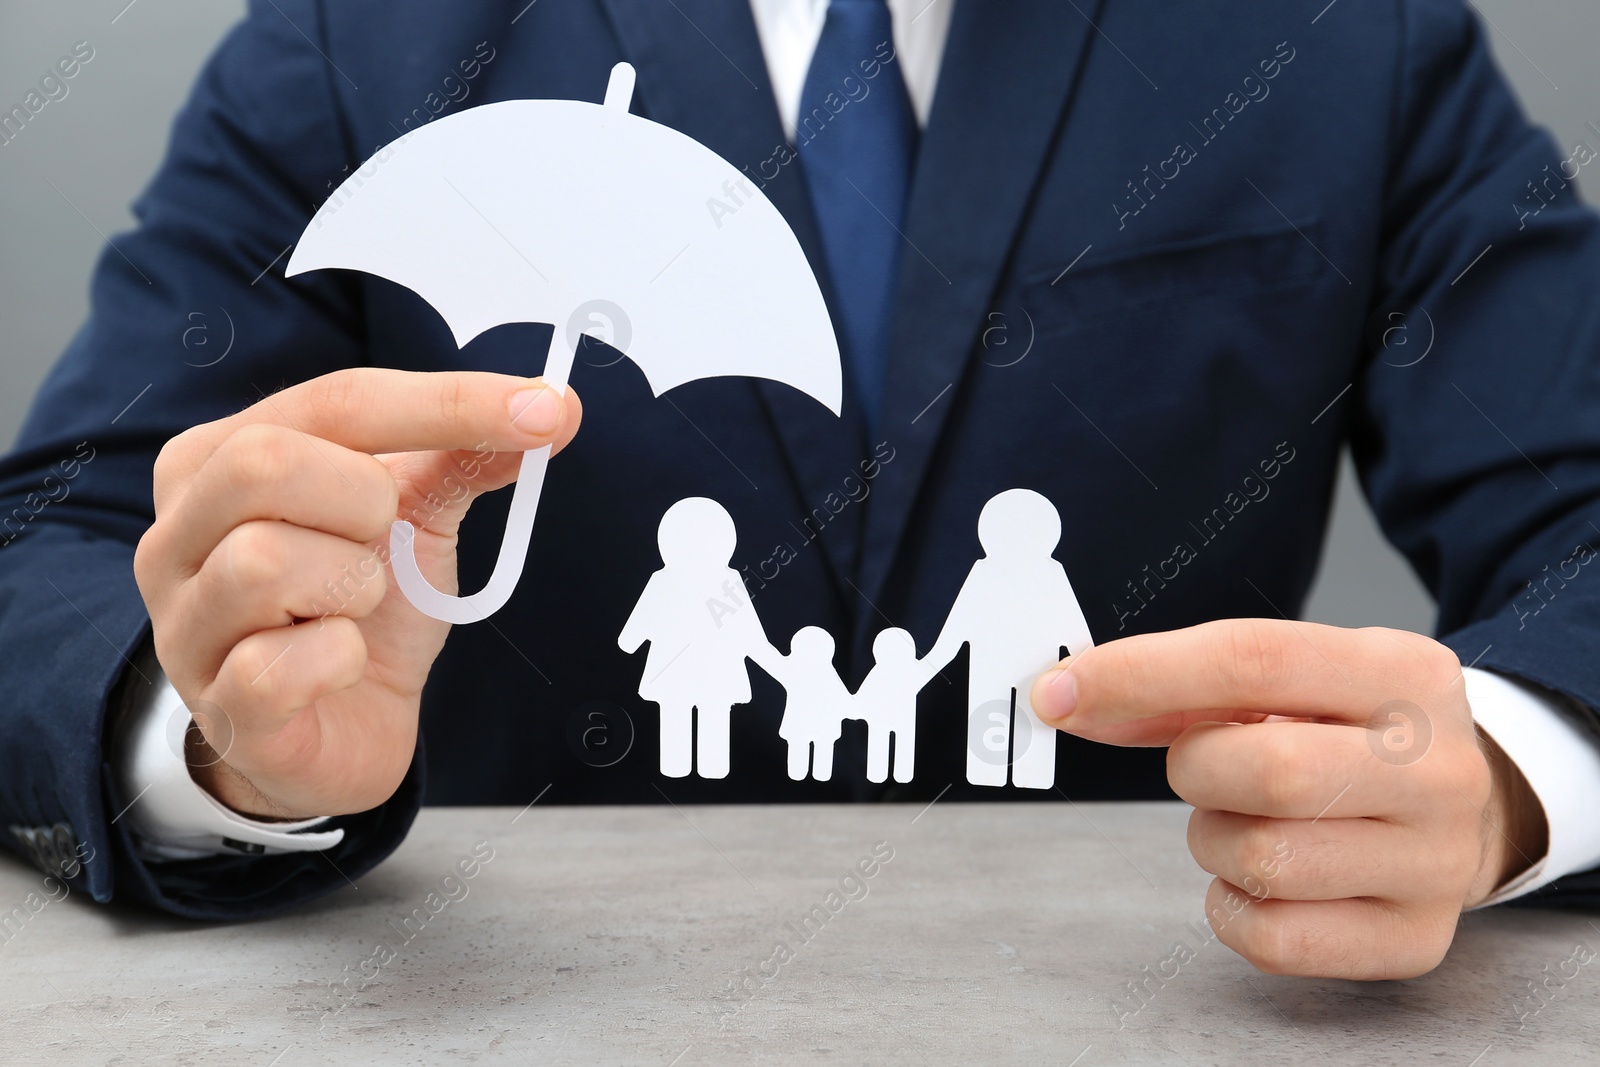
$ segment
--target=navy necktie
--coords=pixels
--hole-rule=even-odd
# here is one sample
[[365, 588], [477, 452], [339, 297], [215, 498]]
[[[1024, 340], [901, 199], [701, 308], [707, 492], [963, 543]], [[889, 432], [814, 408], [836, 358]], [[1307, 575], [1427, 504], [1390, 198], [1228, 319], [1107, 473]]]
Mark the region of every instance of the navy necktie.
[[795, 139], [797, 155], [805, 175], [834, 297], [836, 328], [846, 364], [854, 377], [869, 426], [874, 426], [882, 407], [892, 298], [903, 239], [901, 234], [917, 135], [916, 121], [894, 50], [890, 12], [885, 0], [831, 0], [823, 29], [804, 83]]

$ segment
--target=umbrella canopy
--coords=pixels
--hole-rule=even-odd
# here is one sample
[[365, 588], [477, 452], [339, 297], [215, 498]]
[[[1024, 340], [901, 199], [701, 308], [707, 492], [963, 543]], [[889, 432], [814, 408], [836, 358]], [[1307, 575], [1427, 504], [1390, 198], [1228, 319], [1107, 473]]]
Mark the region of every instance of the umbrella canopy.
[[[777, 209], [738, 169], [686, 135], [627, 112], [633, 69], [621, 63], [603, 105], [571, 100], [520, 100], [482, 105], [433, 122], [389, 145], [347, 180], [314, 217], [288, 263], [288, 275], [324, 268], [352, 268], [386, 278], [415, 291], [439, 312], [462, 347], [487, 329], [513, 322], [554, 323], [560, 333], [581, 310], [605, 301], [626, 318], [604, 338], [639, 364], [656, 395], [697, 378], [734, 374], [772, 379], [796, 387], [840, 414], [841, 378], [839, 351], [821, 292], [798, 241]], [[598, 329], [585, 318], [579, 331]]]
[[[625, 62], [613, 68], [603, 105], [571, 100], [521, 100], [482, 105], [433, 122], [389, 144], [346, 180], [313, 218], [288, 263], [287, 276], [325, 268], [355, 269], [388, 279], [415, 291], [443, 316], [459, 347], [499, 324], [529, 322], [555, 325], [543, 377], [564, 390], [579, 334], [594, 334], [638, 363], [655, 395], [696, 379], [726, 375], [761, 377], [788, 384], [840, 414], [842, 374], [838, 344], [818, 285], [797, 239], [775, 207], [740, 171], [695, 140], [628, 112], [635, 74]], [[420, 611], [456, 624], [485, 619], [508, 600], [523, 570], [550, 448], [525, 453], [495, 571], [485, 589], [464, 598], [438, 592], [416, 565], [412, 524], [400, 520], [391, 529], [391, 558], [399, 588]]]

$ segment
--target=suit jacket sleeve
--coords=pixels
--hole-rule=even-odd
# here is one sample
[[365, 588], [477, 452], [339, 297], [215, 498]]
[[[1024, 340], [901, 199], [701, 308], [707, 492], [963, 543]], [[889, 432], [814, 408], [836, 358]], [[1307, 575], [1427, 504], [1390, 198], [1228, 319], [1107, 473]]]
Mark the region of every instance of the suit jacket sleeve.
[[[1459, 0], [1416, 0], [1405, 5], [1406, 37], [1397, 84], [1378, 282], [1379, 303], [1369, 324], [1371, 357], [1362, 370], [1348, 413], [1354, 458], [1381, 525], [1439, 600], [1438, 631], [1463, 661], [1566, 695], [1593, 714], [1600, 700], [1600, 565], [1592, 565], [1600, 536], [1600, 307], [1591, 297], [1600, 271], [1600, 222], [1565, 179], [1575, 168], [1546, 135], [1528, 124], [1491, 59], [1481, 30]], [[1600, 871], [1564, 877], [1539, 895], [1578, 904], [1600, 902]]]
[[135, 544], [152, 519], [151, 466], [164, 441], [186, 428], [237, 411], [282, 386], [363, 361], [360, 303], [348, 278], [321, 275], [289, 285], [282, 277], [282, 261], [322, 198], [364, 154], [345, 141], [333, 85], [340, 75], [322, 55], [320, 9], [310, 0], [254, 4], [205, 69], [176, 124], [168, 156], [134, 209], [140, 225], [105, 250], [93, 276], [90, 317], [45, 381], [13, 452], [0, 467], [0, 674], [8, 697], [0, 704], [0, 821], [6, 844], [48, 867], [75, 850], [72, 885], [100, 902], [124, 895], [194, 918], [239, 918], [276, 910], [343, 887], [396, 848], [413, 819], [421, 793], [421, 752], [399, 792], [383, 808], [334, 821], [347, 830], [342, 844], [325, 853], [259, 857], [234, 856], [148, 865], [138, 860], [118, 813], [138, 798], [117, 795], [101, 755], [107, 706], [144, 681], [130, 662], [150, 627], [131, 569]]

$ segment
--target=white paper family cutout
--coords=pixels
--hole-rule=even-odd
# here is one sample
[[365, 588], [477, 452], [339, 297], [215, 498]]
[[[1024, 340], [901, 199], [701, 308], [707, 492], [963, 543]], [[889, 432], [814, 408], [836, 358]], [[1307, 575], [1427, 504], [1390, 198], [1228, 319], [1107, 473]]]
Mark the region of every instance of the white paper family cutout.
[[[502, 323], [551, 323], [554, 329], [543, 375], [553, 387], [564, 390], [580, 334], [596, 332], [595, 311], [612, 321], [611, 335], [596, 337], [623, 351], [642, 369], [655, 395], [693, 380], [728, 374], [766, 378], [792, 385], [839, 415], [843, 388], [839, 350], [820, 289], [798, 241], [775, 206], [731, 164], [684, 134], [629, 113], [636, 73], [624, 62], [613, 67], [603, 105], [573, 100], [520, 100], [481, 105], [432, 122], [386, 146], [343, 183], [306, 228], [285, 272], [290, 276], [328, 267], [359, 270], [402, 284], [428, 301], [446, 321], [459, 347]], [[413, 525], [401, 519], [391, 527], [391, 554], [396, 581], [409, 602], [431, 617], [457, 624], [485, 620], [510, 599], [524, 566], [551, 449], [525, 452], [496, 566], [484, 590], [459, 598], [434, 589], [417, 569]], [[730, 198], [739, 206], [732, 217], [706, 210], [710, 199]]]
[[[459, 347], [500, 324], [549, 323], [554, 327], [542, 377], [564, 392], [581, 334], [593, 335], [636, 361], [656, 396], [686, 382], [726, 375], [766, 378], [793, 386], [839, 415], [842, 397], [841, 355], [818, 283], [794, 234], [778, 210], [737, 168], [686, 135], [629, 113], [636, 72], [622, 62], [612, 69], [604, 101], [520, 100], [481, 105], [429, 123], [382, 148], [335, 191], [306, 228], [286, 268], [287, 277], [330, 267], [364, 271], [414, 290], [441, 314]], [[868, 778], [882, 783], [890, 773], [891, 737], [895, 781], [912, 780], [918, 691], [966, 644], [970, 650], [968, 781], [1017, 786], [1047, 788], [1054, 783], [1054, 736], [1028, 706], [1029, 684], [1065, 647], [1075, 654], [1090, 646], [1090, 635], [1063, 569], [1051, 556], [1060, 536], [1060, 519], [1050, 501], [1028, 490], [1011, 490], [988, 501], [978, 523], [985, 556], [975, 564], [932, 651], [919, 659], [910, 633], [886, 628], [874, 641], [875, 666], [854, 694], [833, 668], [834, 639], [816, 626], [800, 629], [783, 654], [769, 643], [731, 559], [737, 532], [722, 505], [701, 497], [679, 501], [661, 520], [659, 540], [664, 566], [652, 576], [618, 641], [626, 652], [651, 644], [639, 695], [661, 706], [661, 773], [671, 776], [727, 777], [731, 708], [751, 700], [747, 659], [781, 682], [788, 696], [780, 733], [789, 743], [789, 777], [829, 780], [844, 718], [865, 719], [869, 727]], [[508, 602], [523, 572], [550, 454], [549, 447], [524, 453], [495, 570], [480, 592], [456, 597], [433, 588], [416, 565], [413, 524], [397, 519], [391, 529], [391, 560], [398, 587], [415, 608], [455, 625], [485, 620]]]
[[729, 564], [737, 542], [734, 523], [722, 505], [704, 497], [687, 498], [671, 506], [660, 521], [658, 541], [664, 566], [652, 575], [618, 638], [619, 647], [629, 654], [650, 643], [639, 694], [661, 708], [660, 770], [668, 777], [727, 777], [731, 708], [752, 699], [747, 660], [755, 663], [786, 690], [780, 734], [788, 743], [788, 777], [829, 781], [844, 719], [862, 719], [868, 726], [867, 778], [878, 783], [888, 778], [891, 736], [896, 782], [913, 779], [917, 694], [966, 645], [969, 649], [967, 780], [976, 785], [1005, 786], [1008, 774], [1016, 787], [1050, 789], [1055, 778], [1055, 732], [1033, 713], [1029, 693], [1034, 678], [1057, 662], [1063, 647], [1076, 656], [1093, 644], [1088, 626], [1063, 567], [1053, 556], [1061, 536], [1060, 516], [1048, 499], [1028, 489], [1011, 489], [990, 499], [980, 513], [977, 530], [984, 555], [973, 565], [929, 654], [919, 658], [912, 635], [899, 628], [884, 629], [873, 641], [874, 665], [855, 693], [851, 694], [834, 667], [835, 641], [825, 630], [809, 625], [793, 635], [787, 655], [771, 645], [739, 575]]

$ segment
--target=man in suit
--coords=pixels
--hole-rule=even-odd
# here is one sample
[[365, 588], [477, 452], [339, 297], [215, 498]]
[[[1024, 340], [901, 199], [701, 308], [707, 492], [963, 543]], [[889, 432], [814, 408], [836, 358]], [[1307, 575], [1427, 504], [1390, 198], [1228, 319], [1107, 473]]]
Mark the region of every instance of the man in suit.
[[[1128, 2], [644, 0], [475, 5], [255, 3], [201, 78], [130, 233], [100, 261], [90, 319], [46, 383], [0, 479], [1, 513], [20, 517], [0, 557], [0, 674], [9, 684], [0, 744], [0, 811], [15, 846], [101, 901], [120, 893], [190, 917], [254, 916], [339, 889], [396, 847], [421, 802], [499, 804], [934, 799], [1048, 799], [1050, 792], [966, 785], [962, 661], [922, 694], [915, 783], [791, 782], [784, 774], [776, 689], [763, 677], [732, 723], [732, 773], [720, 780], [659, 778], [653, 724], [615, 637], [652, 568], [655, 523], [674, 500], [706, 495], [727, 507], [741, 535], [734, 561], [772, 634], [818, 624], [838, 637], [837, 667], [853, 688], [871, 664], [871, 635], [892, 622], [927, 647], [978, 551], [974, 518], [995, 493], [1021, 485], [1055, 502], [1067, 533], [1058, 552], [1100, 645], [1039, 679], [1031, 704], [1060, 734], [1056, 783], [1074, 798], [1182, 797], [1196, 805], [1188, 845], [1216, 881], [1205, 900], [1227, 943], [1265, 970], [1365, 978], [1421, 974], [1444, 956], [1462, 909], [1536, 889], [1551, 902], [1600, 901], [1600, 846], [1582, 813], [1600, 793], [1592, 709], [1600, 707], [1593, 507], [1600, 483], [1600, 324], [1581, 298], [1600, 263], [1600, 228], [1569, 187], [1576, 163], [1523, 120], [1460, 0], [1158, 7]], [[655, 400], [637, 369], [604, 348], [585, 349], [565, 399], [527, 379], [549, 326], [503, 326], [458, 351], [433, 310], [393, 283], [335, 272], [284, 280], [281, 262], [319, 204], [381, 144], [464, 106], [518, 97], [597, 99], [618, 60], [638, 68], [637, 112], [692, 136], [744, 170], [787, 217], [821, 277], [849, 368], [842, 421], [774, 384], [721, 378]], [[1440, 600], [1440, 638], [1293, 624], [1317, 561], [1339, 446], [1349, 441], [1382, 526]], [[489, 623], [451, 630], [415, 613], [372, 562], [394, 517], [423, 516], [418, 555], [435, 585], [481, 586], [501, 528], [517, 451], [557, 443], [524, 587]], [[177, 340], [192, 311], [236, 322], [234, 350], [208, 367], [185, 366]], [[596, 713], [634, 737], [629, 758], [596, 758], [567, 731]], [[1383, 345], [1395, 322], [1435, 334], [1421, 361]], [[862, 765], [859, 730], [840, 741], [840, 767]]]

